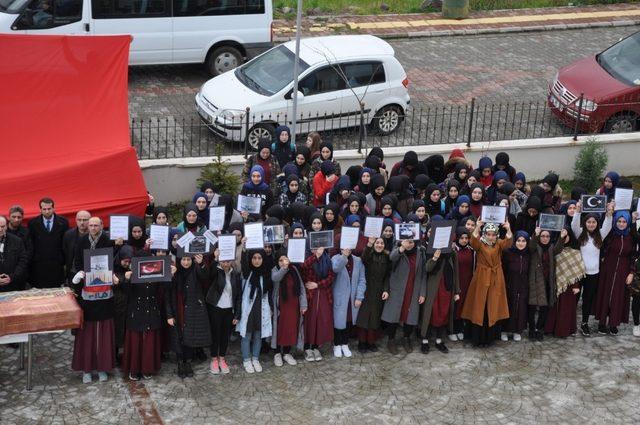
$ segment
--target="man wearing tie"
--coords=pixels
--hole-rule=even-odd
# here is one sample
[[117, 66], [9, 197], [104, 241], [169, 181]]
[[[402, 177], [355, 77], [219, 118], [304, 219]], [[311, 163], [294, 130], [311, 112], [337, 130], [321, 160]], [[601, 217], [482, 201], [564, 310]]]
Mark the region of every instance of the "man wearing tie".
[[39, 203], [41, 214], [30, 221], [28, 226], [30, 235], [33, 253], [29, 276], [29, 281], [34, 288], [47, 288], [60, 287], [65, 279], [63, 246], [63, 237], [69, 226], [68, 221], [63, 217], [56, 215], [54, 211], [54, 201], [50, 198], [42, 198]]

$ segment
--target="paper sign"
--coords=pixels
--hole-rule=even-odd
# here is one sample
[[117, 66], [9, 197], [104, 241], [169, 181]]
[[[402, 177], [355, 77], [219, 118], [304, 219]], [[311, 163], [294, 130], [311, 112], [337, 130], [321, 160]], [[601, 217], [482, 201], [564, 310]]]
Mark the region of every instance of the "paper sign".
[[435, 228], [432, 236], [433, 240], [433, 248], [437, 250], [438, 249], [443, 249], [449, 247], [451, 239], [451, 234], [453, 229], [450, 225], [446, 227], [437, 227]]
[[309, 236], [309, 241], [310, 249], [327, 248], [333, 248], [334, 242], [334, 234], [333, 230], [326, 231], [310, 232], [308, 236]]
[[395, 236], [396, 240], [420, 240], [420, 223], [396, 223], [395, 226]]
[[355, 249], [357, 245], [359, 237], [359, 228], [355, 227], [349, 227], [343, 226], [341, 230], [340, 249]]
[[482, 206], [481, 220], [485, 223], [503, 224], [506, 220], [507, 207], [501, 206], [486, 206]]
[[633, 197], [633, 189], [619, 188], [615, 188], [615, 198], [614, 196], [615, 203], [615, 211], [622, 210], [630, 210], [632, 205]]
[[292, 263], [304, 263], [305, 259], [306, 247], [306, 238], [292, 238], [288, 239], [288, 243], [287, 256]]
[[212, 230], [208, 230], [204, 232], [203, 235], [212, 246], [216, 244], [218, 241], [218, 237], [214, 234]]
[[262, 199], [257, 197], [250, 197], [242, 195], [238, 195], [237, 206], [238, 204], [238, 211], [243, 212], [247, 212], [251, 214], [260, 214], [261, 210], [261, 205]]
[[606, 211], [607, 196], [603, 195], [583, 195], [581, 198], [582, 212], [589, 213], [602, 213]]
[[214, 207], [218, 206], [220, 197], [220, 195], [216, 193], [215, 192], [209, 205], [211, 207]]
[[246, 249], [264, 249], [264, 238], [263, 223], [259, 223], [255, 223], [245, 224], [244, 229], [244, 235], [246, 238], [246, 243], [245, 245]]
[[236, 235], [222, 235], [218, 237], [218, 246], [219, 254], [218, 261], [235, 261], [236, 249]]
[[150, 250], [169, 250], [169, 226], [163, 225], [159, 225], [151, 224], [149, 232], [149, 237], [152, 242], [150, 246]]
[[209, 218], [208, 229], [216, 231], [222, 230], [224, 226], [225, 216], [225, 207], [211, 207], [209, 210]]
[[116, 240], [121, 238], [125, 241], [129, 240], [128, 239], [129, 233], [129, 217], [125, 215], [111, 215], [110, 218], [110, 226], [109, 230], [110, 240]]
[[270, 226], [264, 226], [263, 230], [264, 234], [264, 243], [268, 245], [276, 244], [280, 244], [284, 243], [285, 238], [284, 229], [284, 225], [274, 225]]
[[366, 237], [380, 237], [382, 233], [383, 228], [383, 224], [384, 218], [380, 217], [367, 217], [365, 222], [364, 235]]
[[195, 237], [195, 235], [194, 234], [190, 232], [186, 232], [184, 235], [179, 238], [176, 242], [181, 248], [185, 248]]
[[565, 215], [543, 214], [542, 212], [539, 216], [539, 221], [538, 226], [541, 230], [554, 231], [560, 232], [564, 229]]

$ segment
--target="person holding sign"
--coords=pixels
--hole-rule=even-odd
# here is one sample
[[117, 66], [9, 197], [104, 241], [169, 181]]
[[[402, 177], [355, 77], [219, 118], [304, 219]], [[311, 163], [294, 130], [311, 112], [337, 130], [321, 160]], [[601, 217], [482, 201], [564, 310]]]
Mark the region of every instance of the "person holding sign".
[[208, 229], [206, 229], [206, 224], [199, 219], [198, 213], [198, 209], [196, 205], [192, 203], [187, 203], [183, 209], [183, 221], [177, 225], [177, 229], [179, 233], [187, 233], [185, 232], [199, 233], [203, 232]]
[[304, 283], [301, 275], [297, 266], [290, 263], [289, 259], [284, 251], [278, 254], [278, 264], [271, 270], [271, 278], [273, 282], [272, 301], [273, 308], [272, 323], [273, 334], [271, 340], [271, 348], [275, 350], [274, 363], [277, 367], [283, 366], [284, 362], [292, 366], [298, 364], [291, 352], [293, 346], [303, 349], [304, 340], [303, 329], [303, 316], [307, 310], [307, 300]]
[[356, 325], [358, 328], [358, 351], [362, 353], [368, 351], [377, 352], [376, 342], [379, 337], [380, 322], [384, 300], [388, 297], [389, 285], [389, 276], [391, 269], [391, 262], [389, 258], [389, 253], [385, 248], [385, 242], [383, 238], [379, 237], [369, 237], [367, 245], [364, 250], [362, 257], [362, 261], [365, 267], [366, 287], [364, 299], [359, 311]]
[[397, 343], [395, 338], [398, 324], [403, 324], [403, 347], [408, 354], [414, 351], [411, 342], [411, 336], [419, 320], [419, 314], [420, 304], [424, 304], [426, 293], [426, 249], [411, 239], [406, 239], [401, 241], [399, 246], [395, 247], [390, 254], [390, 259], [392, 263], [392, 269], [389, 282], [389, 291], [385, 291], [387, 295], [381, 318], [387, 325], [388, 340], [387, 347], [390, 353], [394, 355], [398, 353]]
[[366, 286], [366, 282], [364, 266], [360, 258], [352, 254], [352, 249], [342, 249], [340, 254], [332, 256], [332, 267], [335, 274], [335, 279], [333, 283], [333, 307], [334, 329], [334, 357], [339, 358], [343, 356], [349, 358], [352, 354], [348, 346], [348, 340], [350, 331], [353, 323], [357, 321], [358, 312], [364, 298]]
[[498, 239], [499, 228], [496, 224], [483, 222], [479, 219], [472, 235], [470, 243], [477, 255], [477, 266], [468, 291], [461, 317], [470, 321], [470, 335], [474, 346], [485, 347], [493, 343], [496, 337], [496, 324], [501, 320], [508, 318], [509, 314], [504, 277], [501, 258], [503, 250], [511, 244], [512, 235], [509, 222], [505, 221], [503, 225], [506, 230], [505, 239]]
[[426, 264], [427, 279], [426, 298], [422, 311], [422, 316], [420, 324], [420, 332], [422, 339], [421, 351], [426, 354], [429, 350], [429, 337], [435, 337], [435, 346], [441, 353], [448, 353], [448, 349], [444, 343], [444, 339], [447, 334], [453, 331], [454, 305], [460, 298], [460, 293], [457, 258], [456, 252], [443, 253], [441, 249], [437, 249], [430, 257]]
[[207, 196], [202, 192], [198, 192], [192, 197], [192, 202], [196, 205], [198, 218], [200, 222], [206, 226], [209, 224], [210, 218], [209, 202]]
[[241, 195], [250, 197], [259, 198], [261, 201], [261, 207], [260, 214], [250, 214], [255, 218], [259, 218], [263, 216], [265, 211], [273, 204], [273, 196], [269, 185], [265, 181], [265, 173], [263, 167], [259, 165], [255, 165], [250, 169], [249, 180], [242, 186]]
[[513, 341], [521, 341], [521, 334], [526, 329], [527, 323], [529, 303], [529, 273], [531, 258], [529, 247], [530, 236], [527, 232], [520, 230], [515, 233], [513, 245], [503, 253], [503, 259], [505, 278], [508, 294], [509, 318], [504, 325], [503, 331], [500, 338], [504, 340], [508, 337], [507, 332], [513, 335]]
[[607, 201], [609, 202], [613, 200], [615, 195], [615, 190], [618, 184], [620, 179], [620, 175], [614, 171], [609, 171], [604, 177], [602, 186], [598, 190], [596, 193], [598, 195], [607, 195]]
[[455, 303], [454, 322], [454, 326], [453, 333], [449, 335], [449, 339], [453, 341], [463, 341], [469, 323], [461, 318], [462, 308], [466, 300], [466, 296], [471, 282], [475, 267], [476, 257], [475, 252], [470, 245], [470, 231], [463, 226], [459, 226], [456, 230], [456, 238], [453, 248], [456, 252], [456, 256], [458, 261], [458, 276], [460, 291], [460, 299]]
[[[134, 252], [134, 256], [145, 256], [149, 255], [151, 240], [147, 238], [143, 219], [135, 216], [129, 216], [129, 233], [128, 240], [124, 243], [132, 247]], [[119, 240], [114, 243], [118, 245]]]

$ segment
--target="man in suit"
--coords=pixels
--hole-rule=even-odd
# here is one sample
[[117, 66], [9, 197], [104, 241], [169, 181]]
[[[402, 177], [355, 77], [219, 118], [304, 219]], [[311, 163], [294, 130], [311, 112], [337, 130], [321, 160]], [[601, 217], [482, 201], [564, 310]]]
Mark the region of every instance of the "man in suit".
[[33, 255], [29, 274], [30, 284], [36, 288], [49, 288], [60, 287], [65, 280], [64, 257], [62, 246], [64, 234], [69, 228], [68, 220], [54, 213], [54, 201], [50, 198], [42, 198], [39, 203], [41, 214], [30, 221], [28, 227], [33, 251]]
[[20, 238], [7, 232], [7, 220], [4, 216], [0, 216], [0, 292], [6, 292], [20, 290], [24, 289], [28, 260], [26, 250], [23, 243]]
[[67, 283], [69, 283], [78, 270], [75, 269], [74, 264], [76, 249], [78, 242], [82, 237], [88, 233], [88, 224], [91, 217], [90, 212], [82, 210], [77, 212], [76, 217], [76, 227], [67, 231], [64, 235], [63, 240], [63, 252], [65, 260], [65, 270], [67, 279]]
[[32, 252], [31, 246], [31, 242], [28, 231], [27, 227], [22, 225], [23, 220], [24, 216], [24, 211], [22, 207], [18, 205], [10, 206], [9, 212], [7, 232], [14, 235], [18, 237], [23, 241], [27, 255], [28, 260], [30, 261]]

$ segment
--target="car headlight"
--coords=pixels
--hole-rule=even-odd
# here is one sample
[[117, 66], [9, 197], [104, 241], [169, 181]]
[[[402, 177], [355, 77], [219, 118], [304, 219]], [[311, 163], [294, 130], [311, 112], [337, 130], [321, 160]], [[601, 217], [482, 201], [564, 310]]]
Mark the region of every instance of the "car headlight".
[[[583, 100], [582, 103], [582, 110], [590, 112], [592, 112], [596, 110], [598, 106], [596, 103], [590, 100]], [[576, 103], [577, 106], [579, 106], [580, 99]]]
[[245, 112], [240, 110], [230, 110], [226, 109], [228, 110], [222, 110], [220, 114], [218, 115], [223, 119], [229, 121], [235, 121], [240, 120], [245, 117]]

